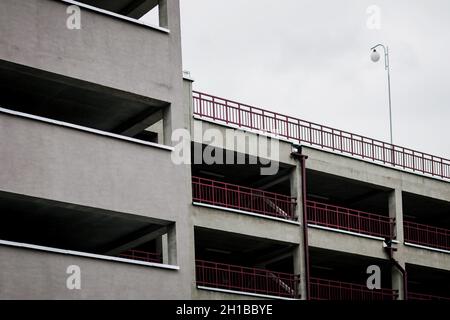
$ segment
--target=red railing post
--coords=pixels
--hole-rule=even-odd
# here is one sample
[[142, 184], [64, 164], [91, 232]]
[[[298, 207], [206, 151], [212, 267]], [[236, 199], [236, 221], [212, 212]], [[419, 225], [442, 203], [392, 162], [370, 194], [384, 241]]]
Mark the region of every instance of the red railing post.
[[242, 126], [241, 119], [241, 111], [240, 104], [237, 104], [238, 108], [238, 126]]
[[225, 100], [225, 118], [227, 125], [228, 123], [228, 112], [229, 108], [228, 106], [228, 102], [229, 101]]
[[216, 114], [215, 110], [216, 108], [215, 97], [212, 97], [212, 103], [211, 101], [212, 107], [212, 119], [215, 120], [216, 120], [216, 118], [215, 114]]

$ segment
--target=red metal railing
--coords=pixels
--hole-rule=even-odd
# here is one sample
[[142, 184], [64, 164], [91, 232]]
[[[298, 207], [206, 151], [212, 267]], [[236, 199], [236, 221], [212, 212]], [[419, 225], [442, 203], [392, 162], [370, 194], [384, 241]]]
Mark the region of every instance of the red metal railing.
[[408, 300], [429, 300], [446, 301], [450, 301], [450, 297], [444, 297], [426, 294], [415, 293], [413, 292], [408, 292]]
[[229, 125], [234, 125], [244, 128], [252, 129], [275, 135], [301, 143], [305, 143], [326, 149], [343, 153], [373, 161], [419, 172], [446, 179], [450, 179], [450, 160], [385, 142], [325, 126], [291, 117], [233, 101], [194, 91], [193, 96], [193, 113], [198, 116]]
[[124, 258], [135, 260], [138, 260], [148, 262], [160, 263], [162, 262], [162, 258], [161, 254], [148, 252], [144, 251], [130, 249], [119, 254], [119, 257]]
[[386, 238], [391, 238], [393, 230], [393, 219], [388, 217], [336, 206], [313, 201], [307, 200], [307, 215], [308, 223], [337, 229]]
[[370, 290], [365, 286], [357, 284], [329, 280], [317, 278], [310, 278], [310, 296], [311, 300], [396, 300], [398, 295], [397, 291], [390, 289], [376, 289]]
[[196, 260], [196, 282], [198, 286], [218, 288], [246, 292], [292, 298], [299, 298], [298, 288], [300, 279], [298, 275], [283, 273], [262, 269], [244, 267], [206, 261]]
[[197, 177], [192, 177], [193, 195], [193, 201], [203, 203], [252, 212], [264, 215], [273, 216], [284, 219], [295, 220], [295, 210], [296, 202], [295, 198], [275, 193], [240, 186]]
[[404, 235], [405, 241], [416, 244], [421, 245], [433, 247], [446, 250], [450, 250], [450, 230], [427, 225], [421, 224], [416, 223], [408, 221], [404, 221]]

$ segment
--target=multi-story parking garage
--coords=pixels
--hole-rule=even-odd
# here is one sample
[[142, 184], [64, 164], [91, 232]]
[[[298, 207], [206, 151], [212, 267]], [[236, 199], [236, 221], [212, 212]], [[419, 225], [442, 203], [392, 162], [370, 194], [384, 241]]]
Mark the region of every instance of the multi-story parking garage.
[[[178, 0], [117, 0], [111, 1], [5, 0], [0, 3], [0, 107], [0, 204], [2, 219], [0, 226], [0, 298], [5, 299], [25, 298], [106, 299], [247, 299], [252, 298], [340, 300], [450, 299], [450, 160], [222, 98], [191, 90], [194, 82], [188, 77], [183, 78]], [[188, 147], [193, 160], [180, 164], [172, 160], [177, 144], [170, 137], [177, 128], [191, 133]], [[67, 28], [67, 7], [76, 4], [80, 10], [81, 29]], [[366, 284], [368, 266], [379, 266], [381, 288], [369, 289]], [[76, 265], [81, 271], [81, 288], [67, 287], [68, 267]], [[159, 24], [150, 26], [139, 19], [151, 10], [158, 10]], [[222, 137], [232, 136], [232, 143], [211, 143], [211, 132]], [[209, 150], [217, 161], [198, 156]], [[269, 167], [277, 167], [271, 174], [260, 174]]]

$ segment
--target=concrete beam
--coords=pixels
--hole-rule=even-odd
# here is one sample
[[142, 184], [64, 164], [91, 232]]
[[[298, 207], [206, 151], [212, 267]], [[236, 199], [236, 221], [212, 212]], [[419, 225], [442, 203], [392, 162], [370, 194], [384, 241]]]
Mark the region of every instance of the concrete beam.
[[141, 18], [142, 17], [150, 11], [156, 6], [158, 5], [159, 1], [160, 0], [148, 0], [144, 1], [134, 1], [129, 4], [126, 8], [122, 10], [121, 14], [123, 14], [132, 18], [137, 19]]
[[431, 249], [428, 250], [407, 245], [404, 245], [399, 248], [397, 255], [399, 259], [404, 260], [407, 264], [411, 264], [438, 269], [450, 271], [450, 254], [448, 253], [435, 251]]
[[193, 205], [191, 210], [193, 219], [194, 226], [201, 227], [250, 236], [294, 244], [300, 244], [299, 225], [267, 219], [229, 211]]
[[[0, 280], [1, 286], [0, 299], [61, 299], [65, 300], [80, 299], [95, 299], [118, 300], [127, 299], [191, 299], [191, 286], [192, 278], [186, 273], [166, 268], [158, 268], [134, 264], [74, 255], [0, 245]], [[78, 265], [81, 270], [81, 290], [68, 290], [66, 284], [67, 277], [66, 270], [69, 265]]]
[[125, 123], [115, 130], [114, 131], [119, 133], [123, 135], [132, 137], [164, 118], [163, 117], [163, 112], [160, 108], [160, 110], [154, 111], [155, 110], [146, 111], [136, 117]]
[[167, 227], [163, 227], [159, 229], [139, 237], [127, 243], [121, 245], [108, 251], [105, 255], [116, 255], [122, 252], [136, 247], [150, 241], [167, 233]]
[[285, 169], [285, 171], [280, 173], [278, 178], [274, 179], [273, 180], [273, 176], [268, 176], [262, 179], [256, 183], [252, 185], [253, 188], [257, 188], [261, 190], [265, 190], [275, 185], [283, 182], [287, 180], [289, 180], [291, 173], [291, 169]]
[[280, 261], [293, 255], [292, 248], [288, 247], [286, 247], [274, 252], [275, 251], [269, 252], [271, 253], [261, 257], [260, 257], [259, 261], [254, 265], [257, 267], [262, 267], [264, 268], [269, 264]]
[[450, 185], [448, 182], [394, 168], [375, 163], [349, 157], [344, 155], [336, 154], [315, 149], [307, 146], [303, 146], [303, 153], [308, 155], [307, 168], [374, 185], [390, 189], [399, 189], [403, 191], [424, 196], [442, 200], [449, 201]]
[[310, 226], [308, 229], [308, 234], [309, 246], [312, 247], [343, 252], [382, 259], [388, 259], [383, 248], [383, 240], [374, 239], [361, 236], [319, 229]]

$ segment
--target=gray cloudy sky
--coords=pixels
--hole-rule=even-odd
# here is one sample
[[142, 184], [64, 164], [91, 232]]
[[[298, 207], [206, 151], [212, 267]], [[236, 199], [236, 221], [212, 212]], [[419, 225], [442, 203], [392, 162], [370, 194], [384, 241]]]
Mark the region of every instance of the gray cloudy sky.
[[[188, 0], [181, 0], [183, 55], [184, 69], [191, 72], [196, 90], [239, 101], [322, 124], [388, 141], [389, 131], [386, 75], [382, 61], [376, 64], [370, 61], [368, 48], [380, 42], [388, 45], [390, 49], [394, 135], [394, 143], [450, 159], [450, 0], [413, 1], [315, 0]], [[371, 5], [377, 5], [381, 10], [381, 30], [369, 30], [365, 24], [369, 16], [365, 10]]]

